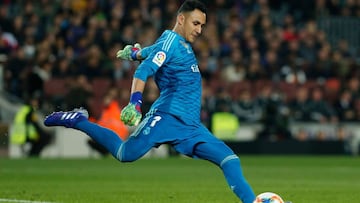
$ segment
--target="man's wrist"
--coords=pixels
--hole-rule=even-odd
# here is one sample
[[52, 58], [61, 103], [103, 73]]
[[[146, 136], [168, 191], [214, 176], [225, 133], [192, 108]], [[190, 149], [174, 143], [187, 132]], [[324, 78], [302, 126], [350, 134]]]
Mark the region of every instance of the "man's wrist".
[[135, 51], [134, 49], [131, 53], [131, 56], [132, 60], [138, 60], [137, 53], [141, 50], [137, 49]]
[[141, 106], [142, 102], [142, 93], [138, 91], [133, 93], [132, 93], [130, 97], [130, 103], [135, 104], [137, 106]]

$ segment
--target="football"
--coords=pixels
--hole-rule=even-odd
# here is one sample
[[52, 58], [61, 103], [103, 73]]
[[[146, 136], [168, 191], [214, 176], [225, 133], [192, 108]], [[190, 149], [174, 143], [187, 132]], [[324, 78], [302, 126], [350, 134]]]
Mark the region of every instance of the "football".
[[284, 203], [284, 202], [280, 196], [279, 195], [272, 192], [266, 192], [259, 194], [256, 198], [254, 202], [255, 203]]

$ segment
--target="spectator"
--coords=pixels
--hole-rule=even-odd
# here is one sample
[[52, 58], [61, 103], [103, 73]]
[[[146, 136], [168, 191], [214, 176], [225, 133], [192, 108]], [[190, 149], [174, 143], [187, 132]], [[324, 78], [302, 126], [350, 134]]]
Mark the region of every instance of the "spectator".
[[[126, 140], [128, 138], [129, 134], [129, 130], [127, 126], [120, 120], [121, 108], [118, 101], [119, 93], [117, 89], [115, 88], [110, 88], [110, 89], [107, 93], [104, 98], [103, 104], [103, 108], [99, 119], [96, 120], [96, 124], [97, 123], [102, 126], [110, 129], [114, 131], [122, 140]], [[102, 146], [95, 142], [91, 139], [89, 139], [88, 142], [89, 146], [100, 153], [100, 154], [104, 156], [109, 154], [109, 152], [104, 148]]]
[[334, 52], [333, 50], [331, 61], [332, 61], [331, 66], [332, 66], [331, 69], [334, 70], [336, 76], [343, 80], [349, 75], [351, 69], [350, 68], [350, 61], [342, 55], [342, 54], [339, 50], [335, 50]]
[[280, 70], [281, 66], [280, 61], [277, 54], [275, 50], [268, 50], [265, 54], [264, 60], [263, 61], [264, 65], [264, 69], [266, 73], [267, 77], [274, 81], [279, 81], [284, 80], [284, 76], [282, 74]]
[[289, 106], [291, 113], [291, 118], [295, 121], [302, 121], [302, 122], [311, 120], [310, 119], [310, 109], [309, 90], [305, 87], [299, 87], [299, 88], [296, 93], [296, 97], [292, 100], [289, 102]]
[[309, 79], [315, 79], [313, 80], [320, 79], [327, 79], [331, 78], [335, 76], [334, 71], [331, 66], [330, 53], [331, 55], [330, 48], [327, 46], [325, 46], [319, 49], [317, 59], [315, 63], [314, 62], [314, 67], [307, 75]]
[[15, 53], [15, 54], [10, 57], [5, 65], [5, 72], [4, 76], [5, 84], [5, 89], [10, 93], [20, 98], [22, 98], [24, 89], [23, 88], [24, 77], [25, 71], [28, 67], [28, 61], [25, 56], [24, 50], [22, 49], [18, 49]]
[[89, 47], [84, 56], [86, 61], [84, 65], [83, 64], [80, 70], [80, 74], [84, 75], [90, 81], [97, 77], [104, 77], [111, 78], [110, 73], [111, 75], [111, 70], [104, 68], [104, 62], [101, 50], [98, 45], [93, 45]]
[[335, 111], [334, 110], [330, 105], [324, 98], [323, 92], [321, 88], [317, 87], [315, 87], [311, 92], [310, 102], [309, 106], [310, 116], [310, 121], [316, 121], [314, 122], [324, 123], [328, 122], [333, 123], [337, 123], [338, 119], [338, 118]]
[[19, 45], [17, 40], [13, 34], [4, 30], [0, 27], [0, 54], [9, 54], [16, 50], [17, 49]]
[[232, 109], [234, 113], [238, 118], [240, 122], [249, 122], [251, 123], [260, 121], [261, 119], [262, 114], [262, 110], [260, 106], [256, 101], [252, 99], [251, 95], [250, 90], [244, 90], [239, 96], [238, 100], [235, 100], [232, 105]]
[[265, 75], [263, 67], [260, 62], [260, 53], [257, 51], [255, 51], [251, 53], [250, 63], [249, 61], [246, 77], [246, 79], [250, 81], [254, 81], [261, 80], [265, 79]]
[[239, 82], [244, 80], [246, 76], [246, 70], [243, 59], [242, 56], [243, 58], [241, 51], [238, 49], [236, 49], [232, 51], [230, 61], [229, 60], [230, 63], [225, 66], [221, 73], [222, 79], [229, 82]]
[[263, 126], [262, 130], [258, 133], [257, 138], [261, 140], [277, 141], [282, 140], [291, 139], [292, 135], [289, 128], [289, 110], [279, 96], [274, 93], [266, 103], [261, 120], [262, 126]]
[[290, 113], [282, 98], [273, 89], [273, 87], [265, 85], [260, 89], [258, 94], [256, 98], [256, 102], [258, 103], [262, 110], [262, 114], [260, 120], [261, 125], [262, 123], [262, 130], [258, 132], [257, 138], [259, 139], [275, 141], [278, 140], [287, 139], [291, 138], [291, 134], [288, 128], [289, 122], [289, 115]]
[[64, 101], [65, 105], [66, 106], [61, 108], [66, 109], [72, 109], [78, 107], [82, 107], [91, 110], [88, 103], [90, 98], [91, 98], [93, 90], [91, 85], [87, 78], [83, 75], [80, 75], [76, 77], [75, 82], [71, 80], [69, 90], [65, 96]]
[[215, 105], [214, 112], [232, 112], [231, 106], [232, 100], [229, 93], [223, 88], [225, 87], [219, 87], [216, 92], [215, 97]]
[[348, 90], [349, 88], [349, 90], [351, 93], [353, 99], [357, 99], [360, 98], [360, 82], [359, 78], [355, 76], [356, 77], [352, 77], [347, 80], [345, 85]]
[[51, 74], [53, 78], [68, 78], [74, 76], [74, 69], [73, 65], [69, 59], [64, 57], [63, 57], [58, 60], [57, 61], [55, 65], [52, 70], [52, 72]]
[[339, 120], [346, 122], [347, 121], [355, 121], [356, 119], [356, 114], [353, 97], [352, 96], [350, 91], [345, 89], [340, 93], [340, 97], [336, 100], [335, 105], [335, 109], [339, 118]]
[[[21, 107], [18, 111], [15, 116], [10, 134], [10, 139], [13, 144], [21, 145], [23, 152], [28, 156], [35, 157], [39, 157], [44, 148], [51, 143], [52, 138], [53, 135], [42, 127], [42, 119], [40, 119], [39, 110], [41, 104], [40, 103], [41, 99], [36, 96], [34, 96], [29, 99], [29, 101]], [[30, 149], [26, 149], [25, 143], [30, 144]]]

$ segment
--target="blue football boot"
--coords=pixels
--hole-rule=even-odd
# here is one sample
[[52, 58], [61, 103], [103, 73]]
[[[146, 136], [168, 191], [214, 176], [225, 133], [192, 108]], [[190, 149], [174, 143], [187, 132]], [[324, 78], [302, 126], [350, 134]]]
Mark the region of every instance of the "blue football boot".
[[75, 108], [74, 110], [65, 112], [62, 111], [58, 112], [54, 112], [46, 117], [44, 121], [45, 126], [63, 126], [68, 128], [72, 128], [79, 122], [88, 119], [89, 115], [87, 110], [83, 108]]

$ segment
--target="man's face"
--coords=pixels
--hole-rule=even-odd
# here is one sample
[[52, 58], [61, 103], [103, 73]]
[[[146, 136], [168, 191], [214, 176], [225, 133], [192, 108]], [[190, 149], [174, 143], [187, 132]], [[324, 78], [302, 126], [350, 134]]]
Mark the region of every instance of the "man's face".
[[193, 10], [195, 11], [189, 12], [184, 14], [184, 22], [183, 26], [184, 34], [184, 38], [192, 44], [201, 33], [204, 26], [206, 22], [206, 14], [197, 9]]

